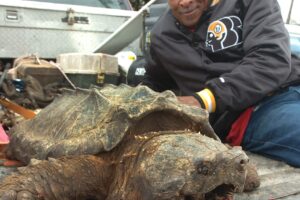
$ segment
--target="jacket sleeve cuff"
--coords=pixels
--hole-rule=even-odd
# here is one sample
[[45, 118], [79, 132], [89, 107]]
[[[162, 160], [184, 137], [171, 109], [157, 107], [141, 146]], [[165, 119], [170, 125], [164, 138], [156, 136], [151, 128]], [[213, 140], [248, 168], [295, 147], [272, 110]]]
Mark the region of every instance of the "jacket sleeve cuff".
[[201, 90], [200, 92], [196, 92], [193, 96], [198, 100], [202, 107], [203, 108], [204, 108], [210, 113], [212, 113], [216, 111], [216, 102], [215, 98], [213, 94], [210, 90], [206, 88], [206, 89]]

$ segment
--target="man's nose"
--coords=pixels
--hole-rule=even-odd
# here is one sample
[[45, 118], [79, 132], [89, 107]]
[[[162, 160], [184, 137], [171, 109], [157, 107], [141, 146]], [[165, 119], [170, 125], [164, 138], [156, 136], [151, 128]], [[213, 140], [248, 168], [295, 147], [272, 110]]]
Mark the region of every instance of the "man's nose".
[[180, 6], [185, 7], [189, 7], [193, 2], [193, 0], [181, 0], [180, 2]]

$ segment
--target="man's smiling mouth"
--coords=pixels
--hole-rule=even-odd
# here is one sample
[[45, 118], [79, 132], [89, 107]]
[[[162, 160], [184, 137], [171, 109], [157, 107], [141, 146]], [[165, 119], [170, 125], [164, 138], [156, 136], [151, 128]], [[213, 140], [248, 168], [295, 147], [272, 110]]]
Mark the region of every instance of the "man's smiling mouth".
[[198, 8], [196, 7], [198, 6], [192, 6], [188, 8], [183, 8], [179, 10], [180, 14], [185, 15], [189, 15], [195, 12], [195, 10], [196, 12]]

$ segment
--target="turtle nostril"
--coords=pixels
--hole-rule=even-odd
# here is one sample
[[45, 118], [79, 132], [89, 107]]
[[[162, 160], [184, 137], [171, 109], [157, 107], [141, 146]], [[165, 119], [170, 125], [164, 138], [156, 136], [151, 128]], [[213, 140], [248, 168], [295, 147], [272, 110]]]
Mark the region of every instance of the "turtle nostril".
[[241, 165], [246, 165], [249, 161], [249, 159], [241, 159], [240, 162]]
[[236, 165], [237, 163], [236, 167], [238, 171], [244, 171], [247, 164], [248, 164], [249, 160], [250, 159], [241, 159], [237, 160], [237, 161]]

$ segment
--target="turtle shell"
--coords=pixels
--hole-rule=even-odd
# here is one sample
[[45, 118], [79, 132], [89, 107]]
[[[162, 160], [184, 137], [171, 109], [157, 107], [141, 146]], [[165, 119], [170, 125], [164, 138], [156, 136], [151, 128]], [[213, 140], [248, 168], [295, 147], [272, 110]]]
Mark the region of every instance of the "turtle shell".
[[127, 85], [113, 86], [111, 84], [101, 88], [94, 87], [87, 89], [66, 90], [49, 105], [40, 112], [33, 119], [24, 121], [13, 128], [10, 132], [10, 143], [7, 149], [7, 155], [12, 158], [20, 160], [27, 164], [32, 158], [39, 159], [45, 159], [49, 157], [60, 157], [66, 155], [75, 155], [96, 154], [111, 150], [119, 144], [127, 134], [132, 134], [136, 135], [156, 131], [183, 130], [190, 130], [195, 132], [199, 132], [214, 139], [219, 140], [209, 124], [207, 111], [200, 108], [185, 105], [178, 102], [176, 96], [171, 91], [167, 91], [160, 93], [155, 92], [145, 86], [131, 87]]

